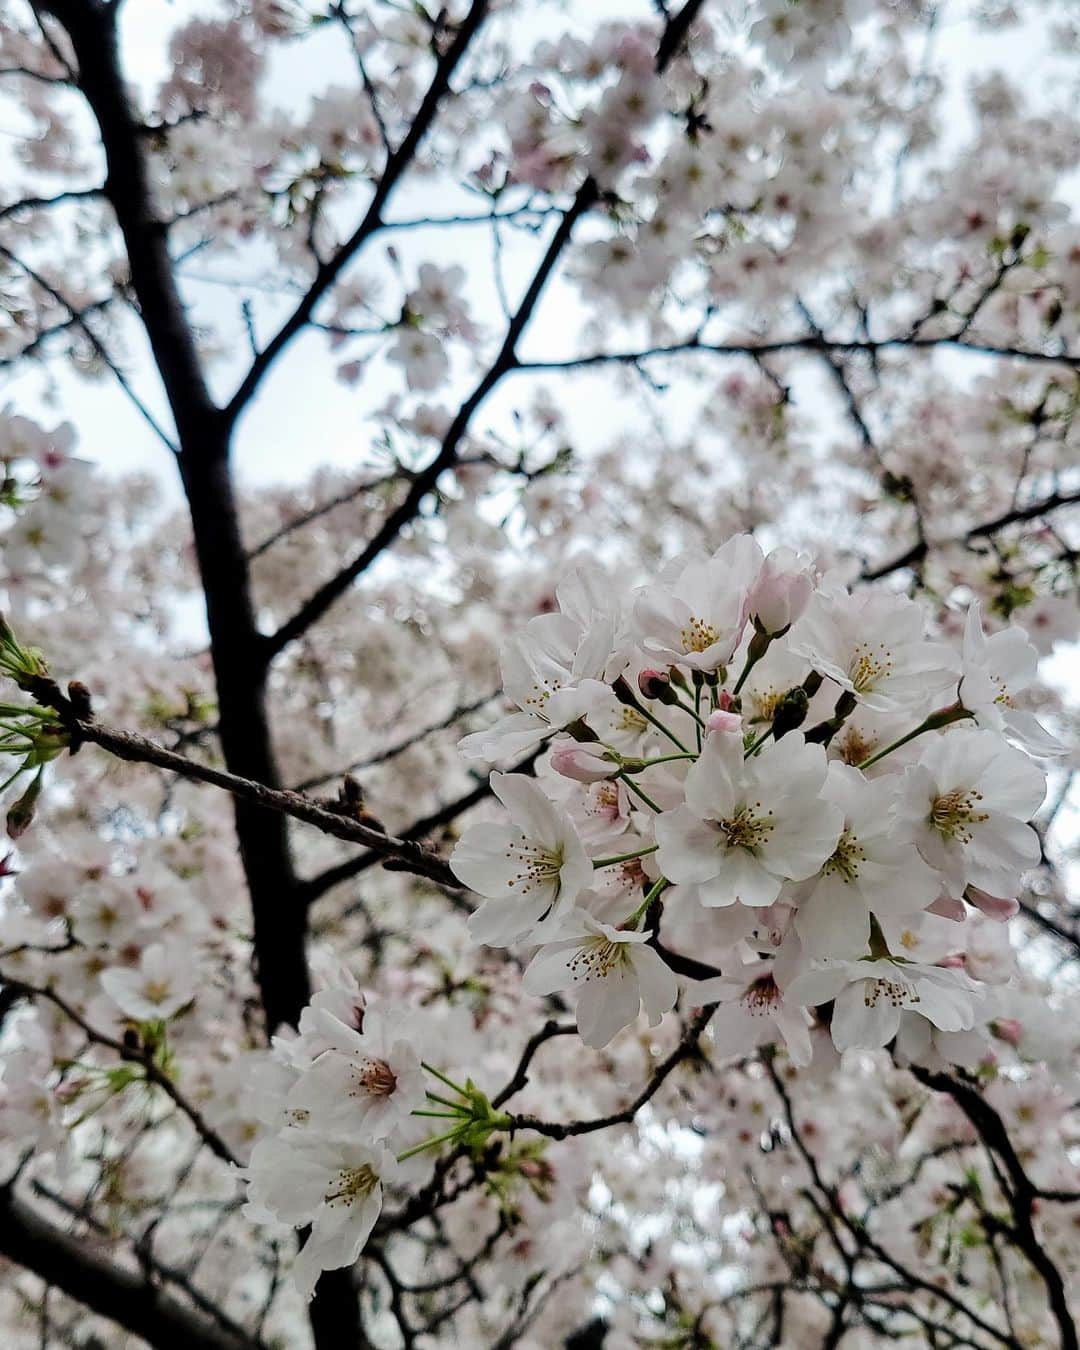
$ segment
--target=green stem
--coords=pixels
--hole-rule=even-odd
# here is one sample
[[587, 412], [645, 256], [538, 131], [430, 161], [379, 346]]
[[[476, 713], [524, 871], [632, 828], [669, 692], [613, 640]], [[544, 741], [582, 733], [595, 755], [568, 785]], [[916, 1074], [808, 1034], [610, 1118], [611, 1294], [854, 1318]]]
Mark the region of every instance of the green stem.
[[633, 761], [633, 767], [626, 767], [623, 771], [627, 773], [638, 773], [651, 766], [673, 761], [690, 760], [696, 760], [698, 756], [692, 752], [679, 752], [639, 761]]
[[628, 928], [632, 927], [636, 930], [653, 902], [671, 883], [666, 878], [661, 877], [650, 888], [639, 906], [625, 921], [624, 926]]
[[767, 651], [771, 641], [771, 636], [756, 631], [748, 649], [746, 662], [732, 692], [733, 696], [738, 696], [749, 674]]
[[450, 1141], [457, 1138], [462, 1132], [462, 1125], [439, 1136], [435, 1136], [396, 1155], [396, 1159], [399, 1163], [428, 1149]]
[[468, 1114], [468, 1109], [460, 1103], [454, 1102], [426, 1089], [426, 1096], [429, 1101], [445, 1106], [458, 1113]]
[[662, 809], [647, 793], [636, 784], [624, 773], [620, 773], [617, 777], [648, 806], [659, 815]]
[[863, 770], [873, 765], [897, 749], [913, 740], [927, 731], [940, 729], [957, 721], [975, 717], [958, 703], [931, 713], [919, 726], [861, 762], [856, 767]]
[[649, 722], [654, 726], [684, 753], [689, 753], [688, 748], [666, 725], [646, 708], [639, 704], [635, 704], [636, 710]]
[[695, 709], [685, 702], [676, 694], [676, 698], [674, 706], [676, 706], [692, 718], [703, 728], [705, 724], [703, 720]]
[[772, 734], [772, 725], [767, 730], [744, 751], [744, 760], [747, 759], [757, 751]]
[[453, 1091], [465, 1099], [469, 1101], [469, 1095], [467, 1090], [454, 1082], [439, 1070], [425, 1061], [421, 1061], [422, 1068], [432, 1074]]
[[593, 860], [592, 864], [595, 870], [649, 855], [657, 851], [659, 845], [655, 844], [639, 850], [632, 851], [617, 855]]

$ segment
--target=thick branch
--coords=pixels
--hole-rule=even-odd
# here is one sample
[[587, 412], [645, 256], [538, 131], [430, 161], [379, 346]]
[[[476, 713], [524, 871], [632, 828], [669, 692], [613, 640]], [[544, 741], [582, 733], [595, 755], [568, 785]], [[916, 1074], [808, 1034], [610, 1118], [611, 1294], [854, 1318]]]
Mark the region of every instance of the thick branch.
[[210, 1350], [255, 1350], [262, 1342], [231, 1333], [133, 1272], [113, 1264], [84, 1240], [49, 1222], [7, 1188], [0, 1190], [0, 1255], [22, 1266], [99, 1315], [109, 1319], [159, 1350], [192, 1350], [196, 1346]]

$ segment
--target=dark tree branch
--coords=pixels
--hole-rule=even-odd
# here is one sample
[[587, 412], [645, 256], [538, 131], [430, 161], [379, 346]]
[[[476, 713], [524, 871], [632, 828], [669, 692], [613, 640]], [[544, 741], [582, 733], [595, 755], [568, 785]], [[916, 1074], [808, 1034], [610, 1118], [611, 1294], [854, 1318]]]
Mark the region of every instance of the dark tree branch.
[[678, 1044], [659, 1065], [646, 1085], [628, 1105], [621, 1110], [599, 1118], [566, 1122], [550, 1122], [531, 1115], [512, 1116], [512, 1129], [517, 1130], [530, 1130], [558, 1140], [609, 1128], [616, 1125], [632, 1123], [639, 1110], [650, 1101], [678, 1065], [695, 1054], [701, 1037], [719, 1005], [713, 1004], [698, 1011], [686, 1028]]
[[[409, 842], [422, 839], [433, 831], [448, 824], [464, 812], [489, 796], [492, 792], [488, 778], [483, 778], [468, 792], [445, 804], [426, 816], [415, 821], [402, 832], [400, 839]], [[302, 902], [310, 905], [333, 887], [360, 874], [380, 861], [379, 855], [373, 851], [341, 861], [299, 885]], [[531, 769], [539, 752], [535, 751], [511, 768], [508, 772], [523, 773]], [[460, 883], [454, 878], [449, 884], [459, 888]]]
[[231, 424], [239, 417], [274, 361], [310, 320], [319, 301], [332, 286], [361, 247], [382, 226], [382, 212], [432, 124], [444, 98], [449, 93], [451, 77], [487, 16], [489, 0], [474, 0], [469, 12], [458, 27], [452, 41], [437, 63], [435, 74], [402, 142], [388, 159], [363, 219], [349, 238], [332, 256], [319, 265], [313, 282], [295, 309], [253, 363], [225, 409], [226, 420]]
[[257, 1350], [263, 1342], [231, 1333], [209, 1318], [175, 1298], [139, 1274], [113, 1263], [82, 1238], [55, 1226], [6, 1187], [0, 1190], [0, 1255], [19, 1264], [93, 1311], [140, 1337], [157, 1350], [193, 1350], [193, 1346], [214, 1350]]
[[1061, 1350], [1077, 1350], [1080, 1345], [1076, 1324], [1070, 1311], [1067, 1288], [1062, 1273], [1039, 1240], [1034, 1228], [1033, 1213], [1040, 1193], [1028, 1176], [998, 1113], [974, 1087], [944, 1072], [931, 1072], [915, 1064], [911, 1071], [921, 1083], [935, 1091], [950, 1096], [974, 1128], [987, 1149], [1001, 1160], [1010, 1183], [1005, 1190], [1012, 1218], [1007, 1234], [1026, 1257], [1045, 1285], [1051, 1312], [1059, 1330]]
[[[296, 613], [265, 642], [265, 658], [269, 662], [322, 617], [413, 520], [419, 515], [425, 498], [434, 489], [441, 474], [456, 463], [459, 447], [475, 412], [507, 373], [524, 367], [517, 357], [516, 346], [531, 319], [537, 304], [568, 243], [578, 220], [595, 206], [602, 196], [596, 181], [590, 175], [580, 186], [571, 205], [562, 215], [544, 255], [508, 325], [502, 345], [483, 377], [459, 408], [434, 459], [412, 479], [407, 495], [361, 552], [353, 560], [315, 591]], [[655, 64], [660, 75], [679, 48], [692, 21], [702, 7], [704, 0], [690, 0], [668, 24], [660, 43]]]
[[117, 758], [130, 762], [149, 764], [173, 772], [186, 779], [216, 786], [268, 812], [284, 815], [312, 825], [324, 833], [351, 842], [366, 845], [374, 860], [393, 857], [399, 870], [410, 870], [446, 886], [459, 885], [446, 863], [409, 840], [395, 838], [361, 820], [289, 790], [275, 788], [199, 762], [171, 750], [146, 737], [102, 724], [79, 714], [49, 678], [37, 680], [33, 692], [45, 705], [57, 710], [71, 737], [73, 751], [85, 743], [95, 744]]

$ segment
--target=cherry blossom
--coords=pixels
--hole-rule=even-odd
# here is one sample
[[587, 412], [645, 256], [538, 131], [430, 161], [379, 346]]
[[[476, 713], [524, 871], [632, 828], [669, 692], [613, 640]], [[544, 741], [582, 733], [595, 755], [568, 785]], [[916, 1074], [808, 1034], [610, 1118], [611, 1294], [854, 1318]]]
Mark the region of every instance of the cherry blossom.
[[585, 1044], [599, 1049], [608, 1044], [617, 1032], [635, 1021], [643, 1007], [652, 1027], [674, 1006], [678, 991], [675, 977], [659, 956], [648, 945], [648, 934], [600, 922], [585, 910], [576, 909], [560, 921], [557, 940], [546, 943], [523, 974], [522, 987], [537, 997], [570, 990], [576, 994], [577, 1027]]
[[657, 819], [658, 861], [666, 876], [707, 907], [740, 904], [753, 907], [772, 905], [787, 879], [802, 880], [814, 873], [836, 849], [842, 820], [839, 810], [821, 796], [828, 764], [820, 746], [770, 747], [745, 759], [741, 735], [717, 733], [707, 737], [700, 757], [685, 776], [685, 803]]
[[458, 878], [487, 899], [470, 919], [470, 931], [477, 941], [504, 942], [522, 937], [552, 910], [565, 911], [592, 880], [592, 867], [574, 824], [524, 775], [491, 773], [491, 789], [510, 813], [510, 825], [474, 825], [463, 834], [450, 861]]

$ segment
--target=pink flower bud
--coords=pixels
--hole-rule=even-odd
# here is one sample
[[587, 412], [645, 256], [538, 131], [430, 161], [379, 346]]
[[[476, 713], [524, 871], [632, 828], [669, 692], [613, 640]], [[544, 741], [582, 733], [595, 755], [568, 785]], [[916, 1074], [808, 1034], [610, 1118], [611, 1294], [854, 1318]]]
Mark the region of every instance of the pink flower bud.
[[810, 560], [788, 548], [778, 548], [768, 554], [748, 595], [747, 614], [763, 632], [774, 636], [783, 632], [803, 613], [813, 593], [814, 579]]
[[671, 680], [667, 671], [651, 668], [645, 668], [639, 672], [637, 681], [639, 690], [643, 697], [652, 700], [663, 698], [670, 688]]
[[999, 1018], [990, 1023], [990, 1031], [994, 1037], [1005, 1042], [1014, 1048], [1018, 1048], [1022, 1035], [1022, 1024], [1015, 1018]]
[[740, 732], [742, 728], [741, 718], [733, 712], [718, 709], [710, 714], [706, 721], [706, 733], [714, 732], [731, 733]]
[[937, 964], [942, 968], [947, 969], [959, 969], [964, 967], [966, 959], [965, 954], [960, 952], [947, 955]]
[[727, 712], [733, 709], [736, 701], [734, 696], [728, 690], [724, 689], [719, 692], [718, 699], [718, 708], [723, 711]]
[[999, 922], [1005, 922], [1012, 918], [1019, 910], [1018, 899], [998, 898], [970, 884], [965, 891], [965, 898], [974, 906], [990, 919]]
[[606, 757], [606, 751], [598, 745], [568, 741], [556, 743], [552, 748], [550, 762], [553, 769], [561, 775], [581, 783], [591, 784], [612, 777], [619, 772], [619, 765]]

